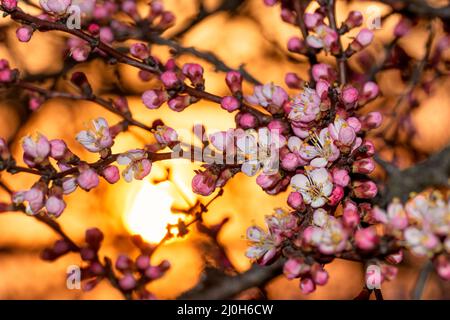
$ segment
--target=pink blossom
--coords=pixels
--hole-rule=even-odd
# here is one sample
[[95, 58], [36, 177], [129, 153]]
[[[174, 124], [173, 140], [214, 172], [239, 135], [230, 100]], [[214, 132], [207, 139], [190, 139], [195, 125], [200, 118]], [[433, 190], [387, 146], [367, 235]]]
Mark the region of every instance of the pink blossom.
[[176, 131], [172, 128], [164, 125], [160, 126], [157, 126], [154, 132], [155, 137], [160, 144], [164, 145], [168, 145], [170, 144], [178, 141], [178, 135]]
[[302, 280], [300, 282], [300, 288], [303, 294], [309, 294], [315, 291], [316, 287], [314, 282], [311, 278], [307, 277], [308, 278], [302, 278]]
[[300, 162], [299, 161], [298, 156], [293, 153], [287, 153], [282, 159], [281, 165], [283, 168], [284, 169], [288, 171], [294, 171], [298, 166]]
[[101, 27], [99, 31], [99, 37], [101, 41], [107, 43], [107, 44], [111, 44], [114, 40], [114, 35], [112, 30], [108, 27]]
[[320, 131], [319, 136], [315, 133], [311, 133], [310, 140], [313, 145], [304, 142], [299, 152], [301, 157], [306, 160], [311, 161], [310, 165], [317, 168], [324, 167], [329, 163], [333, 162], [338, 158], [340, 154], [339, 150], [334, 143], [329, 132], [328, 128], [325, 128]]
[[169, 100], [168, 103], [169, 108], [173, 110], [173, 111], [180, 112], [182, 111], [191, 104], [191, 97], [188, 95], [179, 95]]
[[288, 41], [287, 46], [288, 51], [296, 53], [302, 53], [305, 49], [305, 44], [303, 40], [298, 37], [294, 36], [295, 37], [291, 37]]
[[339, 116], [337, 115], [333, 123], [328, 126], [329, 133], [332, 139], [337, 140], [341, 144], [345, 146], [351, 146], [356, 138], [356, 133], [352, 126], [349, 125], [349, 123]]
[[321, 80], [317, 81], [316, 87], [316, 91], [322, 101], [326, 101], [328, 97], [328, 91], [330, 87], [330, 85], [327, 80], [319, 79]]
[[365, 251], [370, 251], [374, 249], [375, 249], [379, 242], [379, 237], [377, 236], [375, 228], [371, 227], [370, 227], [362, 229], [358, 229], [355, 234], [355, 243], [358, 248]]
[[360, 222], [360, 217], [357, 206], [356, 206], [354, 202], [350, 201], [347, 201], [344, 206], [343, 215], [342, 220], [344, 225], [349, 228], [354, 229]]
[[377, 97], [379, 93], [379, 88], [377, 84], [375, 82], [369, 81], [370, 82], [366, 82], [363, 87], [362, 92], [363, 97], [368, 100], [371, 100]]
[[237, 71], [231, 71], [227, 72], [226, 77], [225, 76], [226, 83], [231, 92], [234, 94], [238, 92], [242, 92], [242, 86], [243, 78], [241, 74]]
[[403, 17], [402, 17], [395, 27], [394, 30], [394, 36], [397, 37], [402, 37], [408, 34], [412, 27], [412, 24], [410, 19]]
[[203, 72], [204, 73], [203, 67], [198, 64], [194, 63], [188, 63], [184, 65], [182, 69], [182, 73], [190, 80], [193, 86], [203, 86], [204, 84]]
[[284, 103], [288, 101], [288, 96], [284, 89], [271, 83], [263, 85], [255, 86], [253, 96], [246, 96], [246, 100], [250, 103], [260, 105], [266, 108], [273, 114], [277, 113], [281, 111]]
[[107, 181], [112, 184], [117, 183], [115, 182], [119, 181], [120, 177], [119, 169], [115, 166], [114, 165], [110, 165], [103, 169], [102, 174], [102, 175], [105, 179]]
[[203, 196], [208, 196], [215, 190], [217, 177], [207, 171], [202, 171], [204, 172], [197, 173], [192, 180], [192, 189], [194, 192]]
[[303, 199], [306, 204], [310, 204], [314, 208], [318, 208], [324, 205], [327, 201], [333, 190], [333, 186], [330, 175], [325, 168], [321, 168], [310, 171], [306, 171], [305, 174], [298, 174], [291, 178], [291, 185], [295, 191], [300, 192], [302, 195]]
[[160, 107], [167, 99], [168, 98], [167, 94], [165, 90], [146, 90], [142, 95], [142, 100], [145, 106], [150, 109], [156, 109]]
[[81, 169], [81, 172], [77, 179], [77, 182], [80, 187], [85, 190], [88, 191], [98, 186], [99, 182], [99, 178], [97, 174], [93, 169], [88, 168], [85, 168]]
[[255, 116], [253, 114], [249, 113], [242, 113], [238, 118], [238, 122], [240, 127], [244, 129], [248, 129], [253, 128], [257, 125], [257, 120]]
[[71, 4], [72, 0], [40, 0], [39, 2], [42, 8], [48, 13], [52, 14], [61, 15], [65, 14], [67, 10]]
[[50, 141], [51, 148], [50, 153], [51, 157], [57, 160], [62, 160], [66, 155], [69, 151], [66, 144], [63, 140], [59, 139], [54, 139]]
[[299, 258], [289, 258], [284, 264], [283, 268], [283, 272], [286, 277], [286, 278], [290, 280], [298, 277], [302, 274], [305, 274], [310, 269], [309, 265], [305, 264], [303, 260]]
[[371, 181], [357, 181], [353, 182], [352, 187], [354, 193], [356, 197], [364, 199], [370, 199], [375, 197], [378, 191], [377, 187], [375, 183]]
[[320, 25], [314, 28], [315, 35], [309, 35], [306, 40], [309, 46], [318, 49], [322, 48], [328, 51], [331, 49], [332, 45], [334, 45], [338, 39], [338, 35], [334, 30], [329, 27], [325, 25]]
[[370, 30], [366, 28], [364, 28], [358, 33], [355, 39], [350, 45], [351, 50], [353, 50], [353, 52], [357, 52], [368, 46], [373, 41], [374, 35], [373, 31]]
[[366, 130], [376, 129], [377, 128], [381, 125], [383, 118], [380, 112], [376, 111], [369, 113], [361, 118], [362, 128]]
[[388, 255], [385, 259], [386, 259], [386, 261], [392, 264], [398, 264], [402, 262], [403, 258], [403, 251], [401, 250], [396, 253]]
[[438, 274], [441, 278], [449, 282], [450, 278], [450, 262], [449, 258], [444, 255], [439, 255], [435, 261], [434, 262], [435, 267]]
[[178, 77], [176, 73], [172, 71], [166, 71], [160, 75], [160, 78], [164, 85], [167, 89], [170, 89], [178, 87], [181, 83], [181, 81]]
[[47, 200], [45, 206], [49, 214], [56, 216], [54, 217], [59, 217], [64, 210], [66, 206], [64, 200], [59, 197], [55, 196], [50, 196]]
[[336, 206], [342, 199], [344, 195], [344, 191], [343, 187], [339, 186], [335, 186], [328, 200], [329, 205], [334, 206]]
[[11, 155], [9, 149], [7, 142], [2, 138], [0, 136], [0, 159], [6, 160], [10, 158]]
[[358, 99], [359, 95], [358, 91], [354, 87], [348, 86], [342, 90], [342, 99], [345, 104], [350, 105], [354, 105], [355, 103]]
[[240, 108], [240, 102], [235, 97], [231, 96], [225, 96], [221, 101], [221, 107], [229, 112], [232, 112]]
[[28, 214], [36, 215], [44, 206], [44, 193], [41, 189], [40, 187], [36, 186], [25, 192], [23, 199], [24, 200], [28, 202], [27, 211]]
[[303, 18], [306, 26], [308, 29], [312, 30], [318, 26], [318, 25], [322, 24], [323, 20], [323, 16], [321, 14], [317, 13], [305, 13]]
[[290, 72], [285, 74], [285, 82], [288, 87], [292, 89], [301, 89], [304, 83], [304, 81], [295, 73]]
[[129, 291], [135, 288], [136, 284], [136, 280], [131, 273], [127, 273], [120, 279], [119, 280], [119, 285], [122, 290]]
[[353, 163], [352, 166], [352, 170], [354, 173], [369, 174], [373, 172], [375, 168], [375, 163], [373, 159], [371, 158], [367, 158], [359, 160], [358, 160]]
[[302, 207], [303, 203], [303, 198], [300, 192], [291, 192], [288, 197], [287, 201], [288, 205], [294, 209], [299, 209]]
[[256, 182], [257, 184], [264, 190], [273, 188], [281, 179], [282, 178], [280, 174], [273, 174], [269, 175], [263, 174], [261, 174], [257, 177]]
[[22, 145], [24, 152], [23, 158], [26, 164], [31, 167], [34, 167], [39, 164], [46, 162], [50, 153], [51, 148], [48, 139], [44, 136], [39, 133], [35, 139], [30, 136], [25, 137], [22, 142]]
[[147, 269], [150, 265], [150, 257], [147, 255], [142, 255], [138, 256], [135, 263], [137, 268], [141, 270], [143, 270]]
[[332, 171], [333, 183], [340, 186], [345, 187], [349, 184], [350, 180], [347, 170], [343, 169], [335, 168]]
[[126, 168], [122, 171], [122, 175], [126, 182], [131, 182], [133, 179], [140, 180], [144, 179], [151, 171], [152, 164], [148, 157], [147, 153], [145, 151], [138, 149], [134, 150], [131, 150], [118, 156], [117, 163], [121, 165], [126, 165]]
[[278, 251], [278, 243], [274, 236], [269, 232], [265, 232], [261, 227], [253, 226], [247, 229], [247, 239], [250, 245], [245, 254], [247, 258], [257, 261], [260, 265], [265, 265], [272, 261], [275, 257]]
[[62, 182], [63, 192], [66, 195], [71, 193], [75, 191], [77, 187], [77, 182], [75, 177], [65, 177]]
[[315, 120], [320, 112], [320, 105], [321, 101], [319, 96], [314, 89], [306, 88], [301, 94], [294, 97], [290, 104], [291, 106], [291, 110], [288, 116], [291, 121], [298, 122], [307, 123]]
[[7, 10], [5, 11], [10, 11], [14, 10], [17, 6], [17, 0], [2, 0], [1, 2], [2, 6]]
[[70, 52], [73, 59], [78, 62], [83, 62], [87, 60], [91, 51], [91, 47], [86, 44], [83, 45], [72, 47]]
[[329, 83], [333, 82], [336, 78], [336, 73], [333, 68], [329, 65], [324, 63], [319, 63], [321, 64], [315, 64], [312, 68], [312, 73], [313, 77], [316, 82], [320, 80], [321, 79], [328, 81]]
[[351, 11], [348, 16], [344, 23], [346, 27], [347, 26], [350, 29], [361, 26], [363, 22], [363, 16], [361, 12], [359, 11]]
[[16, 31], [16, 35], [19, 41], [24, 42], [28, 42], [31, 38], [33, 34], [33, 29], [29, 26], [21, 26], [23, 27], [19, 27]]
[[113, 145], [114, 141], [110, 133], [108, 124], [105, 119], [101, 117], [91, 121], [91, 127], [87, 130], [82, 131], [78, 133], [76, 137], [77, 141], [85, 147], [88, 151], [93, 152], [99, 152], [105, 149], [109, 148]]
[[312, 274], [312, 278], [315, 284], [323, 286], [324, 285], [328, 282], [328, 280], [329, 276], [327, 271], [323, 269], [323, 267], [318, 264], [316, 264], [312, 267], [311, 276]]
[[144, 60], [148, 58], [149, 58], [150, 55], [149, 50], [146, 44], [142, 43], [133, 43], [135, 44], [131, 45], [130, 50], [131, 55], [137, 58]]

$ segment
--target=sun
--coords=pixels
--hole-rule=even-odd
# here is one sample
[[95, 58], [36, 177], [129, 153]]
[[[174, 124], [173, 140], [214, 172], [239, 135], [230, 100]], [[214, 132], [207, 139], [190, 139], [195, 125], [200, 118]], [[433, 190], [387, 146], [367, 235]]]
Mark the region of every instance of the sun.
[[[146, 179], [137, 186], [138, 190], [135, 194], [131, 196], [127, 204], [127, 209], [124, 217], [124, 224], [131, 234], [139, 234], [147, 241], [153, 243], [157, 243], [165, 236], [167, 224], [176, 224], [179, 219], [184, 215], [172, 213], [172, 206], [175, 200], [171, 192], [171, 181], [165, 181], [157, 184], [153, 184]], [[176, 229], [172, 232], [176, 235]]]

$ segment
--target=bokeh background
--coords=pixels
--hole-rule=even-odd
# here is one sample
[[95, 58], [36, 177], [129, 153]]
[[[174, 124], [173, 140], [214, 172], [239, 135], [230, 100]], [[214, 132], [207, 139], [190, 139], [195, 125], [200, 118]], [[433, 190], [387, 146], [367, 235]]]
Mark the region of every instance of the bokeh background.
[[[101, 253], [114, 258], [121, 253], [136, 254], [128, 236], [137, 233], [150, 241], [158, 241], [165, 231], [165, 224], [180, 216], [172, 214], [193, 208], [197, 201], [207, 202], [193, 194], [189, 187], [196, 165], [184, 160], [157, 162], [146, 181], [109, 185], [102, 180], [100, 187], [88, 193], [79, 190], [67, 197], [67, 209], [58, 220], [70, 236], [82, 244], [85, 229], [95, 226], [105, 231], [105, 242]], [[292, 70], [307, 79], [307, 64], [303, 58], [290, 55], [285, 48], [288, 38], [300, 32], [279, 19], [279, 7], [269, 8], [263, 5], [261, 0], [247, 0], [234, 12], [219, 12], [203, 20], [181, 38], [181, 44], [213, 52], [233, 68], [245, 63], [247, 70], [262, 82], [272, 82], [283, 85], [284, 74]], [[90, 293], [65, 289], [66, 266], [82, 263], [78, 256], [70, 254], [54, 263], [39, 260], [39, 252], [58, 238], [44, 225], [20, 213], [0, 214], [0, 299], [120, 299], [121, 295], [105, 281]], [[20, 138], [38, 131], [50, 138], [63, 138], [74, 152], [89, 161], [96, 161], [95, 155], [84, 152], [74, 137], [89, 120], [101, 115], [113, 124], [120, 119], [92, 103], [55, 99], [46, 102], [38, 111], [31, 113], [27, 108], [26, 100], [16, 91], [0, 91], [0, 136], [13, 141], [14, 156], [21, 158]], [[181, 113], [175, 113], [165, 106], [155, 111], [146, 110], [140, 100], [140, 93], [153, 86], [152, 82], [140, 82], [136, 69], [122, 65], [109, 66], [98, 59], [78, 66], [70, 71], [81, 70], [86, 71], [95, 92], [108, 97], [119, 91], [126, 92], [135, 117], [146, 124], [161, 117], [168, 126], [184, 130], [184, 141], [191, 142], [189, 133], [194, 123], [203, 123], [210, 132], [234, 127], [233, 115], [208, 102], [201, 102], [191, 106]], [[285, 207], [286, 192], [275, 197], [264, 193], [251, 178], [239, 174], [226, 185], [224, 195], [213, 203], [204, 217], [207, 224], [219, 223], [225, 217], [231, 218], [218, 237], [238, 271], [248, 270], [250, 263], [245, 257], [246, 242], [243, 238], [246, 228], [253, 223], [262, 225], [264, 217], [276, 207]], [[194, 227], [187, 237], [170, 241], [157, 251], [153, 262], [168, 258], [172, 266], [166, 276], [150, 285], [149, 289], [162, 299], [173, 298], [196, 284], [205, 265], [211, 263], [209, 255], [211, 248], [207, 238], [198, 233]], [[425, 154], [435, 152], [449, 143], [450, 95], [449, 81], [443, 78], [434, 89], [432, 95], [422, 101], [411, 117], [416, 129], [416, 135], [399, 137], [397, 163], [403, 167], [411, 166], [413, 159], [408, 151], [411, 146]], [[13, 66], [23, 70], [23, 75], [46, 74], [59, 71], [64, 63], [64, 38], [61, 34], [36, 32], [29, 43], [18, 43], [15, 38], [15, 25], [7, 18], [0, 20], [0, 57], [8, 59]], [[359, 263], [337, 260], [326, 267], [330, 275], [329, 284], [308, 296], [303, 296], [298, 288], [298, 281], [288, 281], [282, 275], [267, 285], [267, 297], [277, 299], [348, 299], [357, 296], [363, 284], [363, 266]], [[396, 280], [382, 285], [385, 298], [408, 299], [424, 260], [407, 256]], [[377, 79], [384, 95], [362, 111], [380, 108], [388, 111], [405, 88], [398, 71], [384, 71]], [[178, 16], [176, 26], [163, 34], [169, 37], [184, 27], [197, 12], [197, 0], [165, 0], [164, 4]], [[221, 96], [227, 94], [223, 73], [215, 72], [214, 67], [191, 56], [180, 56], [179, 62], [200, 61], [206, 69], [206, 89]], [[113, 148], [114, 153], [141, 146], [150, 139], [145, 132], [132, 128], [129, 132], [120, 135]], [[354, 1], [349, 4], [338, 1], [337, 21], [342, 21], [349, 10], [358, 9], [368, 16], [375, 6], [383, 14], [388, 13], [388, 7], [372, 1]], [[419, 59], [424, 53], [425, 29], [418, 27], [400, 42], [401, 46], [411, 55]], [[369, 50], [378, 58], [383, 44], [392, 40], [392, 29], [400, 17], [391, 14], [376, 33], [376, 41]], [[423, 297], [427, 299], [450, 299], [450, 287], [432, 275], [426, 286]], [[35, 177], [20, 174], [3, 177], [14, 190], [29, 188], [35, 181]], [[154, 46], [151, 50], [164, 61], [171, 55], [166, 47]], [[60, 78], [56, 84], [57, 90], [75, 92], [67, 79]], [[209, 0], [204, 2], [207, 10], [213, 10], [221, 1]], [[392, 150], [386, 149], [381, 155], [388, 160], [392, 157]], [[320, 60], [334, 62], [330, 57], [320, 56]], [[245, 90], [250, 94], [252, 87], [246, 83]], [[147, 2], [142, 1], [139, 6], [143, 11]], [[22, 4], [30, 13], [35, 9]], [[0, 200], [8, 196], [0, 191]], [[343, 40], [350, 41], [351, 34]], [[438, 5], [449, 1], [434, 2]], [[384, 142], [376, 140], [378, 146]]]

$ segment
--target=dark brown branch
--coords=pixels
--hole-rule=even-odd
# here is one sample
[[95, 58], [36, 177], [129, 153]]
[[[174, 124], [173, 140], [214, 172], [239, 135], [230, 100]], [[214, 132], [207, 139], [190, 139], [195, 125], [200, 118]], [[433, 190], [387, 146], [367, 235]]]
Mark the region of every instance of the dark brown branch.
[[445, 149], [433, 155], [428, 159], [411, 167], [401, 171], [391, 164], [377, 157], [376, 160], [388, 173], [388, 178], [384, 189], [380, 193], [381, 198], [379, 203], [382, 207], [387, 204], [394, 198], [399, 198], [405, 202], [412, 192], [420, 192], [429, 187], [450, 187], [449, 179], [450, 175], [450, 146], [447, 146]]
[[428, 4], [427, 1], [421, 0], [381, 0], [379, 1], [391, 6], [396, 11], [400, 13], [411, 14], [419, 17], [434, 18], [436, 17], [447, 20], [450, 19], [450, 5], [442, 7], [433, 7]]
[[215, 300], [228, 299], [233, 297], [243, 291], [253, 287], [262, 286], [274, 278], [281, 274], [284, 262], [283, 260], [279, 260], [270, 266], [264, 266], [254, 265], [247, 271], [241, 274], [234, 276], [222, 275], [213, 275], [202, 280], [192, 289], [180, 295], [178, 299], [200, 300], [202, 299]]

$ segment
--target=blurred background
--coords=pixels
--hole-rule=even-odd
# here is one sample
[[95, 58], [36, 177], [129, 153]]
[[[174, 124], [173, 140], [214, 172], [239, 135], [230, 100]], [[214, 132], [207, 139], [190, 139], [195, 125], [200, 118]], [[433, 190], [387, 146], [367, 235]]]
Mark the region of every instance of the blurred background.
[[[100, 186], [88, 193], [78, 190], [66, 198], [67, 209], [58, 221], [72, 238], [82, 244], [85, 229], [96, 226], [106, 233], [101, 254], [116, 258], [120, 253], [137, 254], [129, 239], [130, 234], [139, 234], [151, 242], [157, 242], [165, 235], [165, 225], [186, 218], [185, 211], [208, 199], [196, 197], [190, 188], [193, 171], [199, 166], [184, 160], [156, 162], [150, 176], [142, 182], [108, 184], [102, 181]], [[242, 63], [250, 73], [263, 83], [272, 82], [284, 86], [284, 73], [294, 71], [307, 80], [308, 66], [304, 58], [290, 55], [285, 48], [289, 37], [300, 34], [297, 28], [280, 21], [280, 7], [265, 7], [262, 0], [228, 1], [231, 8], [211, 14], [188, 30], [182, 31], [198, 13], [198, 0], [165, 0], [163, 4], [177, 16], [176, 26], [165, 33], [166, 37], [178, 35], [182, 44], [213, 52], [231, 66], [237, 69]], [[20, 213], [0, 214], [0, 299], [122, 299], [121, 295], [105, 281], [91, 292], [65, 289], [66, 266], [82, 263], [77, 255], [70, 254], [52, 264], [39, 259], [40, 251], [58, 238], [44, 225]], [[84, 129], [88, 121], [101, 115], [112, 124], [120, 119], [92, 103], [59, 99], [48, 100], [36, 113], [29, 110], [25, 99], [17, 92], [9, 90], [0, 92], [0, 136], [11, 141], [15, 158], [21, 159], [21, 137], [38, 132], [50, 138], [62, 138], [76, 154], [89, 161], [95, 161], [97, 156], [84, 151], [75, 139], [76, 133]], [[99, 59], [78, 65], [69, 71], [84, 70], [96, 92], [107, 97], [122, 92], [126, 93], [135, 118], [149, 125], [160, 117], [167, 125], [184, 131], [183, 141], [190, 142], [189, 133], [193, 125], [200, 122], [211, 132], [234, 127], [234, 117], [213, 104], [203, 101], [191, 106], [181, 113], [172, 112], [167, 106], [152, 111], [144, 108], [139, 95], [155, 83], [139, 81], [136, 69], [122, 65], [109, 66]], [[264, 193], [251, 178], [238, 174], [224, 187], [224, 195], [212, 203], [204, 217], [206, 224], [220, 223], [227, 216], [229, 220], [218, 237], [236, 270], [242, 271], [249, 269], [250, 263], [244, 255], [247, 245], [243, 237], [248, 226], [254, 223], [262, 226], [264, 217], [277, 207], [285, 207], [286, 192], [273, 197]], [[430, 95], [423, 99], [409, 116], [415, 130], [414, 135], [402, 134], [396, 136], [395, 144], [385, 148], [383, 138], [374, 136], [375, 141], [385, 159], [395, 159], [399, 166], [406, 167], [423, 157], [446, 146], [450, 140], [448, 125], [450, 117], [450, 82], [444, 77], [438, 81]], [[150, 285], [148, 289], [161, 299], [172, 299], [195, 285], [206, 265], [214, 264], [214, 244], [194, 228], [185, 238], [171, 240], [158, 250], [153, 259], [154, 264], [168, 258], [172, 266], [166, 276]], [[15, 37], [15, 24], [3, 17], [0, 21], [0, 56], [22, 71], [22, 76], [57, 73], [71, 57], [64, 57], [65, 38], [61, 34], [36, 32], [29, 43], [19, 43]], [[363, 281], [363, 266], [359, 263], [337, 260], [326, 267], [330, 275], [329, 285], [318, 288], [314, 294], [303, 296], [298, 288], [298, 281], [289, 281], [281, 276], [269, 283], [266, 294], [269, 299], [351, 299], [360, 292]], [[385, 299], [409, 299], [423, 261], [408, 255], [400, 268], [396, 280], [382, 285]], [[383, 95], [362, 111], [381, 108], [388, 113], [407, 86], [397, 69], [380, 73], [378, 79]], [[408, 55], [420, 60], [424, 53], [427, 34], [425, 26], [420, 25], [398, 43]], [[223, 73], [215, 72], [214, 67], [192, 56], [182, 55], [178, 62], [200, 62], [205, 68], [207, 90], [219, 95], [227, 95]], [[376, 8], [384, 15], [389, 14], [389, 7], [374, 1], [338, 1], [338, 21], [343, 21], [350, 10], [359, 10], [367, 16]], [[382, 59], [382, 46], [392, 40], [392, 29], [400, 18], [395, 13], [386, 17], [369, 52], [375, 61]], [[114, 153], [142, 146], [149, 140], [144, 131], [133, 128], [129, 132], [119, 135], [113, 148]], [[423, 297], [427, 299], [450, 299], [450, 287], [439, 280], [433, 273], [426, 286]], [[19, 174], [2, 176], [14, 190], [28, 189], [35, 181], [35, 177]], [[75, 92], [68, 80], [71, 76], [59, 78], [55, 86], [60, 91]], [[166, 46], [152, 46], [152, 52], [164, 61], [171, 55]], [[207, 12], [213, 11], [221, 5], [221, 0], [202, 1]], [[319, 59], [333, 63], [333, 59], [322, 55]], [[246, 83], [246, 93], [252, 93], [252, 86]], [[140, 8], [145, 12], [146, 1], [140, 1]], [[448, 4], [448, 1], [434, 1], [433, 5]], [[29, 12], [36, 12], [32, 7], [21, 4]], [[382, 173], [376, 172], [374, 177], [382, 179]], [[0, 191], [0, 201], [8, 196]], [[352, 41], [350, 33], [343, 41]]]

